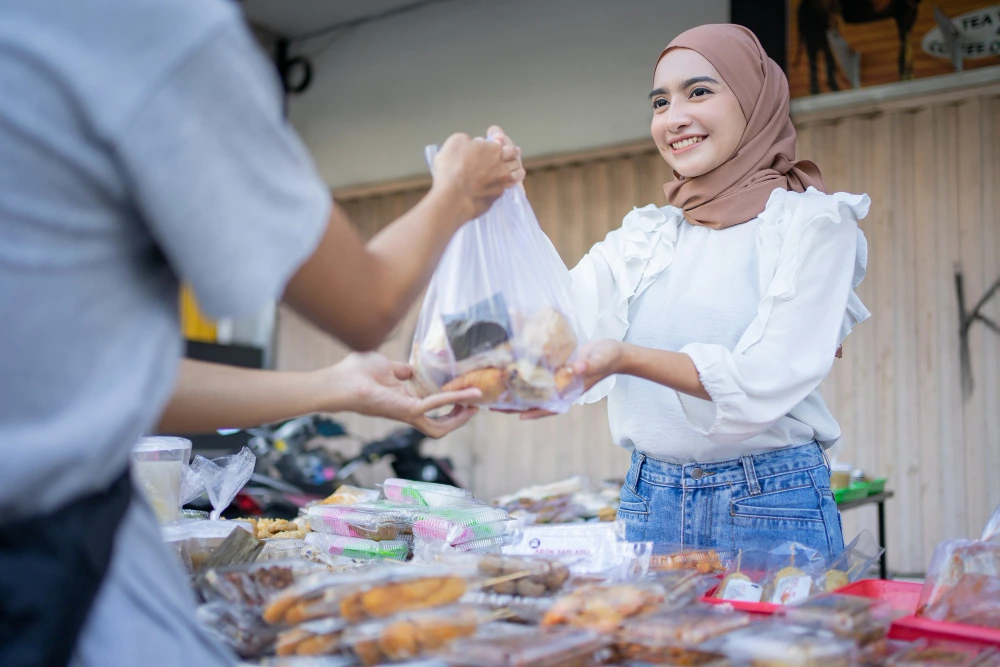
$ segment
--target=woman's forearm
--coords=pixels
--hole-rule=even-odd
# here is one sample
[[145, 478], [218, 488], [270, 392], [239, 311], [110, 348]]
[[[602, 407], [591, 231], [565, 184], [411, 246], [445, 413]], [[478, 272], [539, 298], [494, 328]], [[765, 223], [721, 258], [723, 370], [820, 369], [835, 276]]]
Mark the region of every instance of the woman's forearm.
[[622, 354], [619, 372], [648, 380], [700, 399], [711, 400], [701, 381], [695, 364], [687, 354], [660, 350], [623, 343]]
[[174, 393], [158, 424], [158, 431], [173, 433], [205, 433], [221, 428], [247, 428], [319, 411], [330, 412], [338, 411], [338, 405], [345, 402], [329, 379], [317, 373], [256, 370], [184, 359], [181, 363]]

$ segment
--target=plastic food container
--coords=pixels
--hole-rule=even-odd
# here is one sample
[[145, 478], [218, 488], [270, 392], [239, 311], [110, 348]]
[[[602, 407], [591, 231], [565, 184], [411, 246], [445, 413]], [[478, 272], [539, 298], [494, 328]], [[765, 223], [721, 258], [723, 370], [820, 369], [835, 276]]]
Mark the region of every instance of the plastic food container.
[[852, 482], [848, 488], [835, 490], [834, 493], [835, 501], [839, 504], [863, 499], [868, 496], [868, 484], [865, 482]]
[[693, 647], [713, 638], [749, 625], [752, 619], [749, 614], [706, 607], [690, 607], [686, 609], [655, 614], [625, 621], [619, 634], [619, 641], [630, 644], [640, 644], [648, 648], [663, 647]]
[[605, 664], [612, 654], [606, 639], [591, 631], [576, 629], [564, 629], [553, 631], [499, 632], [487, 633], [491, 626], [485, 626], [479, 636], [455, 641], [441, 657], [449, 664], [471, 667], [588, 667]]
[[222, 600], [231, 604], [258, 610], [263, 609], [271, 597], [320, 572], [327, 571], [322, 565], [302, 560], [287, 560], [258, 562], [206, 571], [197, 581], [204, 598], [209, 601]]
[[429, 541], [445, 542], [454, 546], [474, 540], [504, 535], [510, 518], [505, 510], [485, 505], [473, 505], [463, 507], [434, 509], [418, 517], [413, 523], [412, 530], [414, 536]]
[[206, 519], [189, 521], [162, 526], [162, 534], [165, 542], [175, 551], [189, 573], [196, 573], [200, 571], [203, 564], [215, 549], [222, 544], [234, 529], [240, 528], [253, 535], [253, 526], [248, 522], [236, 520], [232, 521], [214, 521]]
[[361, 505], [347, 506], [325, 505], [316, 505], [309, 508], [307, 515], [310, 527], [314, 531], [347, 537], [361, 538], [374, 541], [397, 540], [402, 531], [399, 513], [388, 511], [382, 508]]
[[777, 613], [782, 615], [794, 624], [827, 630], [843, 638], [852, 640], [860, 646], [865, 646], [886, 636], [893, 619], [892, 608], [886, 603], [868, 598], [846, 595], [834, 594], [815, 597], [800, 604], [782, 608]]
[[851, 482], [851, 478], [852, 466], [848, 463], [834, 463], [831, 465], [830, 484], [831, 490], [835, 491], [848, 488]]
[[689, 569], [704, 574], [722, 574], [726, 572], [731, 562], [737, 555], [733, 552], [728, 550], [714, 549], [685, 549], [677, 545], [661, 544], [654, 544], [650, 564], [650, 571], [663, 571]]
[[407, 558], [410, 548], [409, 543], [399, 540], [376, 541], [359, 538], [313, 532], [307, 535], [304, 540], [306, 544], [318, 548], [331, 555], [361, 560], [379, 560], [390, 559], [403, 561]]
[[308, 622], [284, 631], [278, 635], [275, 647], [276, 654], [283, 657], [296, 655], [303, 656], [329, 655], [342, 648], [341, 638], [346, 627], [346, 623], [339, 619], [324, 619], [318, 621]]
[[272, 624], [296, 624], [321, 618], [341, 617], [352, 623], [382, 618], [401, 612], [432, 608], [454, 604], [467, 591], [466, 578], [452, 568], [422, 567], [404, 567], [383, 565], [362, 571], [339, 574], [324, 574], [309, 578], [273, 597], [263, 612], [264, 620]]
[[626, 619], [653, 613], [663, 604], [666, 595], [663, 587], [654, 583], [643, 582], [636, 584], [605, 586], [589, 586], [576, 589], [572, 593], [559, 597], [545, 614], [541, 622], [542, 626], [565, 625], [584, 628], [603, 633], [611, 633], [616, 631]]
[[192, 445], [190, 440], [174, 437], [148, 437], [140, 440], [133, 448], [131, 456], [133, 478], [144, 493], [161, 523], [170, 523], [178, 521], [180, 515], [181, 491], [181, 482], [184, 468], [188, 465]]
[[377, 665], [392, 661], [412, 659], [432, 651], [440, 650], [456, 639], [473, 635], [481, 624], [490, 620], [491, 615], [470, 606], [455, 606], [404, 614], [386, 620], [364, 624], [350, 629], [344, 636], [344, 644], [349, 647], [364, 665]]
[[430, 507], [452, 507], [458, 505], [463, 505], [475, 499], [474, 495], [467, 490], [447, 485], [391, 478], [383, 483], [382, 491], [386, 498], [392, 501], [406, 504]]
[[995, 649], [952, 643], [937, 643], [919, 642], [917, 645], [892, 657], [887, 664], [896, 667], [935, 667], [941, 665], [947, 665], [955, 667], [994, 667], [1000, 664], [1000, 656]]
[[732, 657], [751, 661], [754, 665], [780, 665], [784, 667], [851, 667], [857, 661], [857, 649], [853, 643], [828, 633], [792, 625], [769, 622], [760, 622], [740, 630], [729, 633], [705, 644], [700, 648], [724, 653]]
[[558, 593], [570, 577], [570, 570], [565, 564], [555, 559], [525, 556], [507, 556], [499, 554], [485, 554], [478, 559], [477, 566], [478, 572], [489, 580], [503, 577], [508, 580], [483, 586], [482, 592], [525, 597], [538, 597]]

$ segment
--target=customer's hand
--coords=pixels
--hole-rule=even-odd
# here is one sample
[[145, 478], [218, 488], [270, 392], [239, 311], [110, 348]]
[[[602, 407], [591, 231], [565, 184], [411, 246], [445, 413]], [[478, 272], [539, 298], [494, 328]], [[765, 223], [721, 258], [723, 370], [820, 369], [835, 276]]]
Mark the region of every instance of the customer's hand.
[[447, 193], [457, 199], [457, 204], [462, 206], [467, 220], [478, 216], [486, 211], [505, 189], [521, 182], [525, 173], [520, 161], [520, 150], [497, 128], [499, 132], [497, 136], [488, 140], [474, 139], [462, 133], [451, 135], [442, 146], [434, 161], [434, 188]]
[[[351, 354], [341, 363], [316, 372], [322, 375], [322, 385], [328, 387], [331, 397], [326, 411], [351, 411], [370, 416], [388, 418], [409, 424], [430, 437], [439, 438], [467, 423], [477, 413], [477, 408], [461, 406], [462, 403], [474, 402], [482, 397], [478, 389], [437, 394], [423, 399], [416, 397], [407, 382], [412, 377], [412, 370], [408, 364], [394, 362], [376, 353]], [[425, 413], [448, 405], [456, 405], [450, 414], [438, 418], [428, 417]]]

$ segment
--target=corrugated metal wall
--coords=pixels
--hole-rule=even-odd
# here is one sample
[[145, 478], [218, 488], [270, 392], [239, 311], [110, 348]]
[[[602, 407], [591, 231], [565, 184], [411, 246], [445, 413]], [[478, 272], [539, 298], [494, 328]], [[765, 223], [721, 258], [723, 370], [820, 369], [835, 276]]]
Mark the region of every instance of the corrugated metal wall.
[[[994, 87], [799, 119], [799, 154], [821, 163], [829, 189], [870, 193], [874, 207], [862, 225], [870, 244], [869, 274], [859, 293], [875, 316], [855, 331], [822, 390], [844, 430], [839, 456], [873, 473], [888, 476], [897, 496], [888, 505], [889, 568], [901, 572], [922, 572], [936, 543], [948, 537], [977, 534], [992, 508], [1000, 501], [1000, 337], [978, 323], [971, 328], [971, 358], [976, 385], [967, 401], [961, 395], [955, 268], [961, 266], [969, 302], [975, 302], [1000, 271], [1000, 92]], [[462, 479], [482, 497], [492, 497], [524, 486], [582, 473], [596, 479], [624, 476], [628, 457], [610, 443], [604, 402], [530, 424], [505, 415], [482, 414], [468, 427], [431, 446], [431, 450], [452, 456]], [[670, 172], [651, 144], [530, 163], [527, 192], [542, 225], [567, 263], [571, 266], [635, 205], [665, 204], [661, 186]], [[342, 358], [344, 349], [288, 311], [281, 310], [275, 356], [280, 369], [308, 369]], [[366, 237], [410, 207], [424, 191], [425, 182], [345, 192], [339, 199]], [[416, 308], [382, 349], [391, 358], [406, 359], [416, 315]], [[844, 514], [845, 531], [850, 537], [861, 527], [875, 528], [874, 508]], [[351, 415], [345, 419], [361, 436], [375, 436], [392, 425]], [[1000, 295], [983, 312], [1000, 321]], [[389, 474], [384, 468], [370, 472], [372, 479]]]

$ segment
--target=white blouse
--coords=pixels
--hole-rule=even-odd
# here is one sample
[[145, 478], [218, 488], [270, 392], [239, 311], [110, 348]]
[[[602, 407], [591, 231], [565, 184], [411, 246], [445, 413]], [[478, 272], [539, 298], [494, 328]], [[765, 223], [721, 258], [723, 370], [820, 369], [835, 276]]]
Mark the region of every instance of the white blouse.
[[591, 389], [582, 400], [590, 403], [608, 395], [612, 437], [619, 446], [637, 449], [655, 458], [681, 463], [713, 461], [816, 441], [829, 448], [840, 436], [840, 430], [817, 389], [831, 369], [837, 347], [857, 324], [871, 315], [854, 292], [866, 273], [867, 243], [856, 222], [867, 214], [870, 203], [868, 195], [824, 194], [811, 187], [803, 194], [774, 189], [764, 211], [754, 220], [719, 231], [689, 224], [678, 208], [649, 205], [634, 210], [572, 270], [572, 292], [580, 326], [586, 339], [610, 338], [652, 348], [679, 351], [690, 356], [712, 401], [698, 399], [630, 375], [608, 378]]

